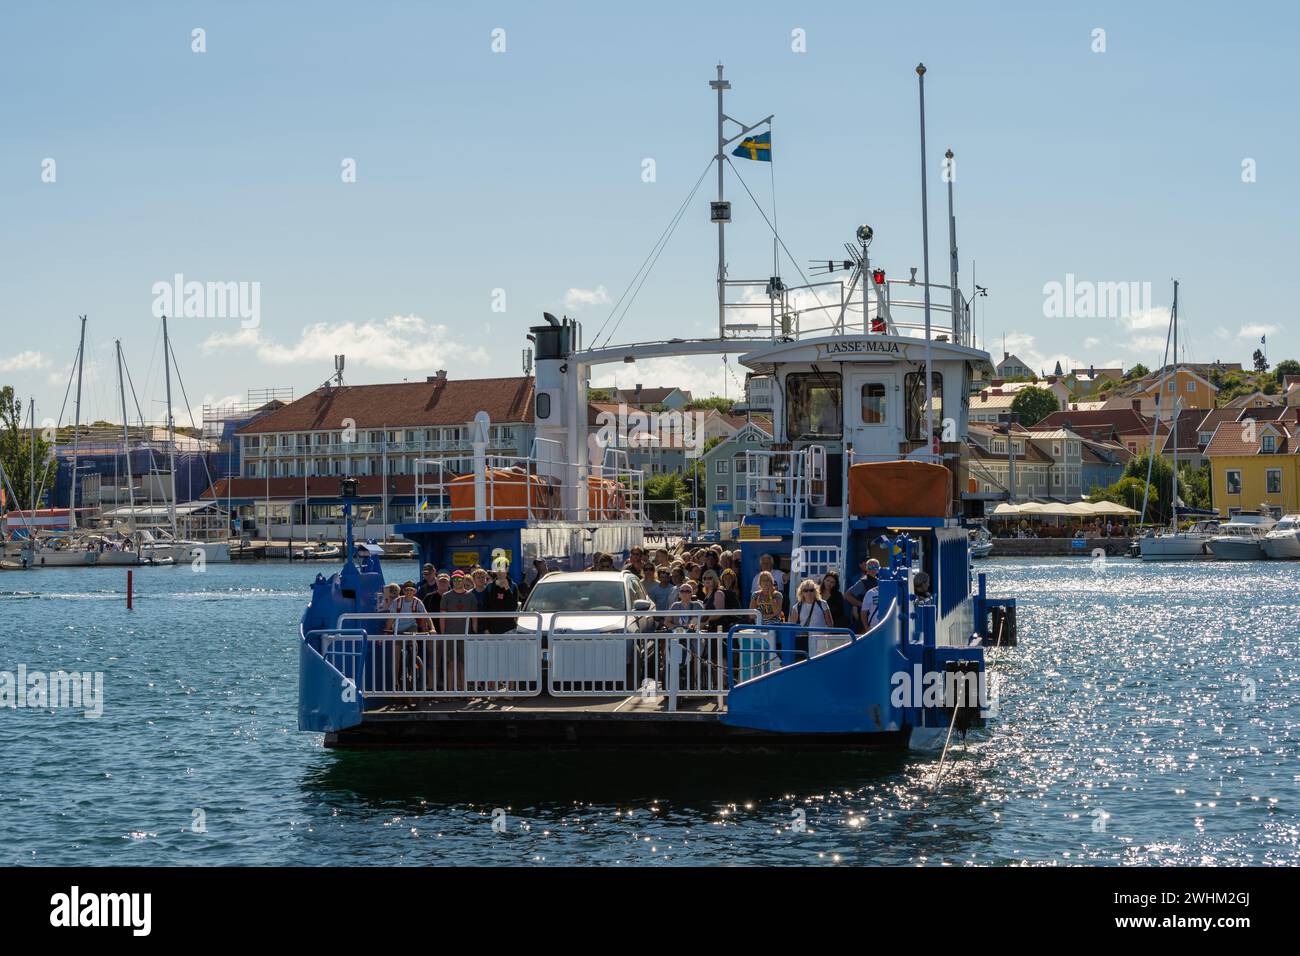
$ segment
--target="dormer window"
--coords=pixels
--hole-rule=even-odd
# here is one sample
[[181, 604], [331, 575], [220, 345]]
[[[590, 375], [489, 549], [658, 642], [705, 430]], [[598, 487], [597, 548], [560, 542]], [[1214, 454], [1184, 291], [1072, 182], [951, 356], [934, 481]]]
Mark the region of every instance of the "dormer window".
[[1274, 435], [1270, 434], [1266, 434], [1262, 436], [1262, 443], [1261, 448], [1263, 453], [1274, 453], [1276, 450], [1276, 439]]

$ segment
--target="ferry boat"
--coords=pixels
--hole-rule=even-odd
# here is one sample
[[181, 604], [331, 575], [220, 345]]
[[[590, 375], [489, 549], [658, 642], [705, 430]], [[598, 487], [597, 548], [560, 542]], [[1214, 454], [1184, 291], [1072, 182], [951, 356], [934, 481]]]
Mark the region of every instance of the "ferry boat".
[[[528, 333], [535, 357], [534, 446], [526, 459], [486, 456], [487, 419], [479, 413], [472, 470], [454, 475], [432, 460], [417, 480], [418, 519], [396, 529], [418, 548], [418, 562], [397, 575], [414, 578], [421, 563], [447, 569], [507, 560], [515, 581], [537, 560], [578, 570], [598, 551], [622, 556], [645, 539], [644, 475], [628, 465], [626, 449], [589, 442], [587, 384], [597, 366], [667, 356], [739, 353], [739, 363], [771, 386], [774, 443], [745, 453], [745, 493], [734, 538], [724, 543], [741, 552], [740, 581], [746, 587], [768, 559], [787, 575], [789, 608], [801, 581], [835, 571], [845, 583], [868, 556], [880, 559], [878, 614], [869, 630], [760, 623], [754, 611], [726, 612], [742, 619], [723, 631], [664, 631], [646, 623], [666, 616], [632, 594], [610, 630], [610, 609], [512, 612], [506, 633], [464, 634], [466, 614], [400, 614], [377, 611], [386, 578], [381, 549], [353, 541], [350, 503], [356, 483], [341, 480], [348, 536], [341, 570], [316, 577], [300, 625], [299, 725], [333, 747], [770, 749], [862, 749], [940, 746], [994, 718], [997, 700], [988, 680], [989, 649], [1016, 644], [1016, 601], [988, 596], [985, 574], [973, 574], [969, 532], [983, 518], [984, 498], [968, 483], [965, 434], [973, 377], [993, 374], [990, 356], [974, 345], [968, 301], [956, 282], [955, 237], [950, 233], [952, 281], [892, 280], [870, 262], [873, 229], [860, 226], [844, 263], [849, 279], [832, 305], [812, 304], [776, 277], [758, 282], [769, 294], [767, 326], [728, 326], [728, 294], [752, 282], [728, 279], [719, 250], [719, 337], [587, 348], [580, 322], [548, 315]], [[722, 67], [718, 67], [719, 164], [725, 147]], [[712, 214], [721, 234], [728, 216], [720, 186]], [[416, 629], [421, 618], [432, 620], [436, 633]], [[845, 306], [860, 293], [857, 314]]]

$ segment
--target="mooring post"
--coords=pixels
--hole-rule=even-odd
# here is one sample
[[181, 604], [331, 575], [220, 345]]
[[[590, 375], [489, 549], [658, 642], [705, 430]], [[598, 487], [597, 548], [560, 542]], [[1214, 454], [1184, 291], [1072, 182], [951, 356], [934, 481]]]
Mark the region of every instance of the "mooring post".
[[133, 610], [133, 570], [128, 569], [127, 574], [127, 580], [126, 601], [128, 610]]

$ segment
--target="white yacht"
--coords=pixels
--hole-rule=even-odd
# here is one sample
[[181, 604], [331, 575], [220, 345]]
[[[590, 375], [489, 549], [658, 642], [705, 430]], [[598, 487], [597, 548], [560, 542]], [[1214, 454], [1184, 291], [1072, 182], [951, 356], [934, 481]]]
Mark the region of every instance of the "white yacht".
[[1265, 555], [1272, 559], [1293, 559], [1300, 558], [1300, 514], [1285, 515], [1263, 538], [1262, 547]]
[[1142, 538], [1140, 542], [1140, 552], [1142, 560], [1158, 560], [1163, 561], [1208, 559], [1213, 557], [1209, 549], [1209, 542], [1220, 531], [1220, 523], [1216, 520], [1203, 520], [1195, 522], [1189, 529], [1178, 531], [1167, 531]]
[[1220, 560], [1258, 560], [1265, 557], [1263, 543], [1265, 536], [1276, 523], [1271, 517], [1258, 513], [1239, 513], [1220, 526], [1219, 533], [1210, 539], [1208, 546], [1214, 557]]

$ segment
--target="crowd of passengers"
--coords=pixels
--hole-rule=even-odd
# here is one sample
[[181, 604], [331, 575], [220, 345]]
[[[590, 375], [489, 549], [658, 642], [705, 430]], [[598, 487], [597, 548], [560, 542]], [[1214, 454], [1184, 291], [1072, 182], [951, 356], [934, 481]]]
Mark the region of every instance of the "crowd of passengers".
[[[726, 631], [734, 624], [753, 622], [753, 615], [727, 615], [745, 608], [757, 611], [759, 624], [790, 623], [809, 628], [851, 628], [860, 633], [870, 629], [881, 610], [877, 577], [881, 566], [876, 558], [864, 558], [852, 583], [842, 590], [839, 574], [830, 571], [818, 581], [810, 578], [799, 583], [792, 606], [786, 607], [786, 574], [777, 567], [772, 554], [761, 555], [759, 568], [743, 591], [740, 578], [741, 554], [716, 544], [705, 547], [649, 550], [635, 545], [620, 569], [609, 553], [598, 553], [586, 571], [622, 571], [636, 575], [656, 609], [669, 615], [652, 619], [659, 630]], [[484, 612], [517, 612], [538, 580], [553, 569], [539, 559], [518, 585], [511, 579], [508, 559], [498, 553], [491, 572], [482, 567], [441, 573], [431, 564], [424, 564], [420, 581], [386, 585], [377, 610], [411, 615], [386, 622], [387, 633], [499, 634], [512, 630], [517, 620], [507, 616], [472, 616]], [[931, 601], [929, 575], [919, 571], [913, 578], [915, 600], [922, 605]], [[456, 613], [470, 616], [435, 619], [418, 615]], [[695, 612], [720, 612], [703, 618]]]

